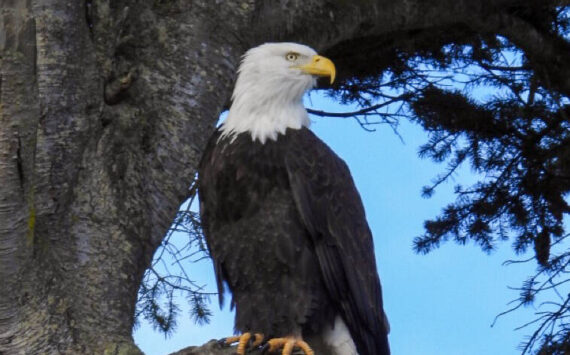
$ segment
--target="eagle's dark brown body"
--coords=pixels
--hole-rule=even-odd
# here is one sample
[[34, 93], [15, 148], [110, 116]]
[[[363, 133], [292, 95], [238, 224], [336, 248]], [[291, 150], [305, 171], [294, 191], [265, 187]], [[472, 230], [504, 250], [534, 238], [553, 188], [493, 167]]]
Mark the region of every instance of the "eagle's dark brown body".
[[210, 140], [199, 168], [199, 189], [204, 230], [214, 263], [221, 302], [225, 281], [233, 294], [232, 304], [236, 307], [236, 331], [262, 333], [267, 337], [294, 335], [312, 336], [333, 325], [335, 316], [340, 315], [346, 324], [360, 355], [388, 355], [389, 351], [380, 284], [376, 270], [372, 240], [361, 201], [346, 165], [328, 147], [306, 128], [297, 130], [289, 129], [275, 141], [253, 142], [248, 133], [220, 138], [220, 131], [216, 132]]

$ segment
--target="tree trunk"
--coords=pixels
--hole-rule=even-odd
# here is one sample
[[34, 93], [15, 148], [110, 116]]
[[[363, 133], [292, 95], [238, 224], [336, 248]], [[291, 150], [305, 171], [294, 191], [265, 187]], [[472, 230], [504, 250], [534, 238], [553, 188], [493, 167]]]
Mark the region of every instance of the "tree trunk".
[[167, 230], [180, 203], [184, 200], [202, 149], [223, 107], [227, 105], [240, 55], [248, 48], [266, 41], [288, 40], [306, 43], [320, 50], [327, 50], [346, 66], [340, 71], [345, 78], [355, 73], [350, 65], [369, 63], [361, 48], [379, 48], [395, 33], [452, 27], [477, 17], [480, 25], [488, 13], [507, 6], [514, 1], [495, 1], [493, 10], [486, 8], [487, 1], [385, 1], [254, 1], [98, 0], [76, 1], [50, 0], [0, 0], [0, 354], [98, 353], [140, 353], [131, 338], [137, 292], [143, 274]]

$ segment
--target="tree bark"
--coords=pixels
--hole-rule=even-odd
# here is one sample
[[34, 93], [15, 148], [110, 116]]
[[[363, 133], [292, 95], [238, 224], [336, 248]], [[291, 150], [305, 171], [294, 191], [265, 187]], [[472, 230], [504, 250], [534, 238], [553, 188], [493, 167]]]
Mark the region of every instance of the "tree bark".
[[382, 40], [401, 32], [447, 28], [474, 21], [484, 22], [488, 14], [503, 11], [517, 1], [497, 0], [490, 9], [487, 1], [448, 0], [272, 1], [81, 0], [0, 0], [0, 283], [0, 354], [105, 353], [138, 354], [131, 335], [137, 292], [141, 279], [187, 191], [204, 145], [222, 109], [227, 105], [240, 56], [248, 48], [266, 41], [298, 41], [334, 55], [344, 66], [341, 79], [357, 74], [351, 67], [368, 64], [363, 48], [381, 49]]
[[[182, 349], [169, 355], [234, 355], [236, 352], [236, 346], [229, 347], [220, 345], [217, 340], [212, 340], [200, 346], [193, 346]], [[258, 350], [254, 351], [248, 352], [248, 354], [255, 355], [261, 354], [261, 351]]]

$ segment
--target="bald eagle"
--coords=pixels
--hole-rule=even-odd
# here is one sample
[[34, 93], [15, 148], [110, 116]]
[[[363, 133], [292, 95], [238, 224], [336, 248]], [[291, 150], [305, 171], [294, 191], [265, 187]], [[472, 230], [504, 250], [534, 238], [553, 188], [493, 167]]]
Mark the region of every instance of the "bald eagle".
[[209, 140], [199, 167], [199, 189], [201, 216], [208, 247], [213, 260], [220, 300], [223, 305], [224, 285], [228, 286], [232, 294], [231, 306], [236, 308], [235, 329], [239, 336], [227, 338], [228, 343], [238, 342], [238, 354], [244, 354], [248, 348], [264, 345], [272, 352], [282, 348], [282, 354], [289, 355], [296, 346], [309, 355], [314, 353], [310, 344], [314, 343], [327, 350], [322, 354], [345, 355], [389, 355], [388, 325], [383, 308], [381, 288], [376, 266], [372, 239], [361, 200], [346, 164], [324, 143], [309, 130], [309, 118], [301, 100], [304, 93], [315, 86], [317, 76], [327, 76], [334, 81], [335, 69], [333, 63], [307, 46], [291, 43], [267, 43], [249, 50], [243, 57], [227, 118]]

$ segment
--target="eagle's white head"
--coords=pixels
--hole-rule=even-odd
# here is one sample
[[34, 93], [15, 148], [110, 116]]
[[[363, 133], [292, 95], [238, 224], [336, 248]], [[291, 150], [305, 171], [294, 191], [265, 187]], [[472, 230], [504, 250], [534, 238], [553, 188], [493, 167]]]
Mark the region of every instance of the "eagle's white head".
[[327, 58], [317, 55], [316, 51], [307, 46], [294, 43], [267, 43], [251, 49], [245, 53], [238, 71], [238, 76], [232, 97], [232, 104], [227, 118], [221, 128], [223, 137], [241, 133], [250, 132], [253, 141], [258, 140], [263, 143], [268, 139], [276, 140], [278, 135], [285, 133], [286, 128], [299, 129], [304, 126], [309, 126], [309, 118], [302, 102], [303, 94], [316, 85], [316, 76], [329, 76], [332, 84], [335, 76], [335, 68], [333, 63]]

